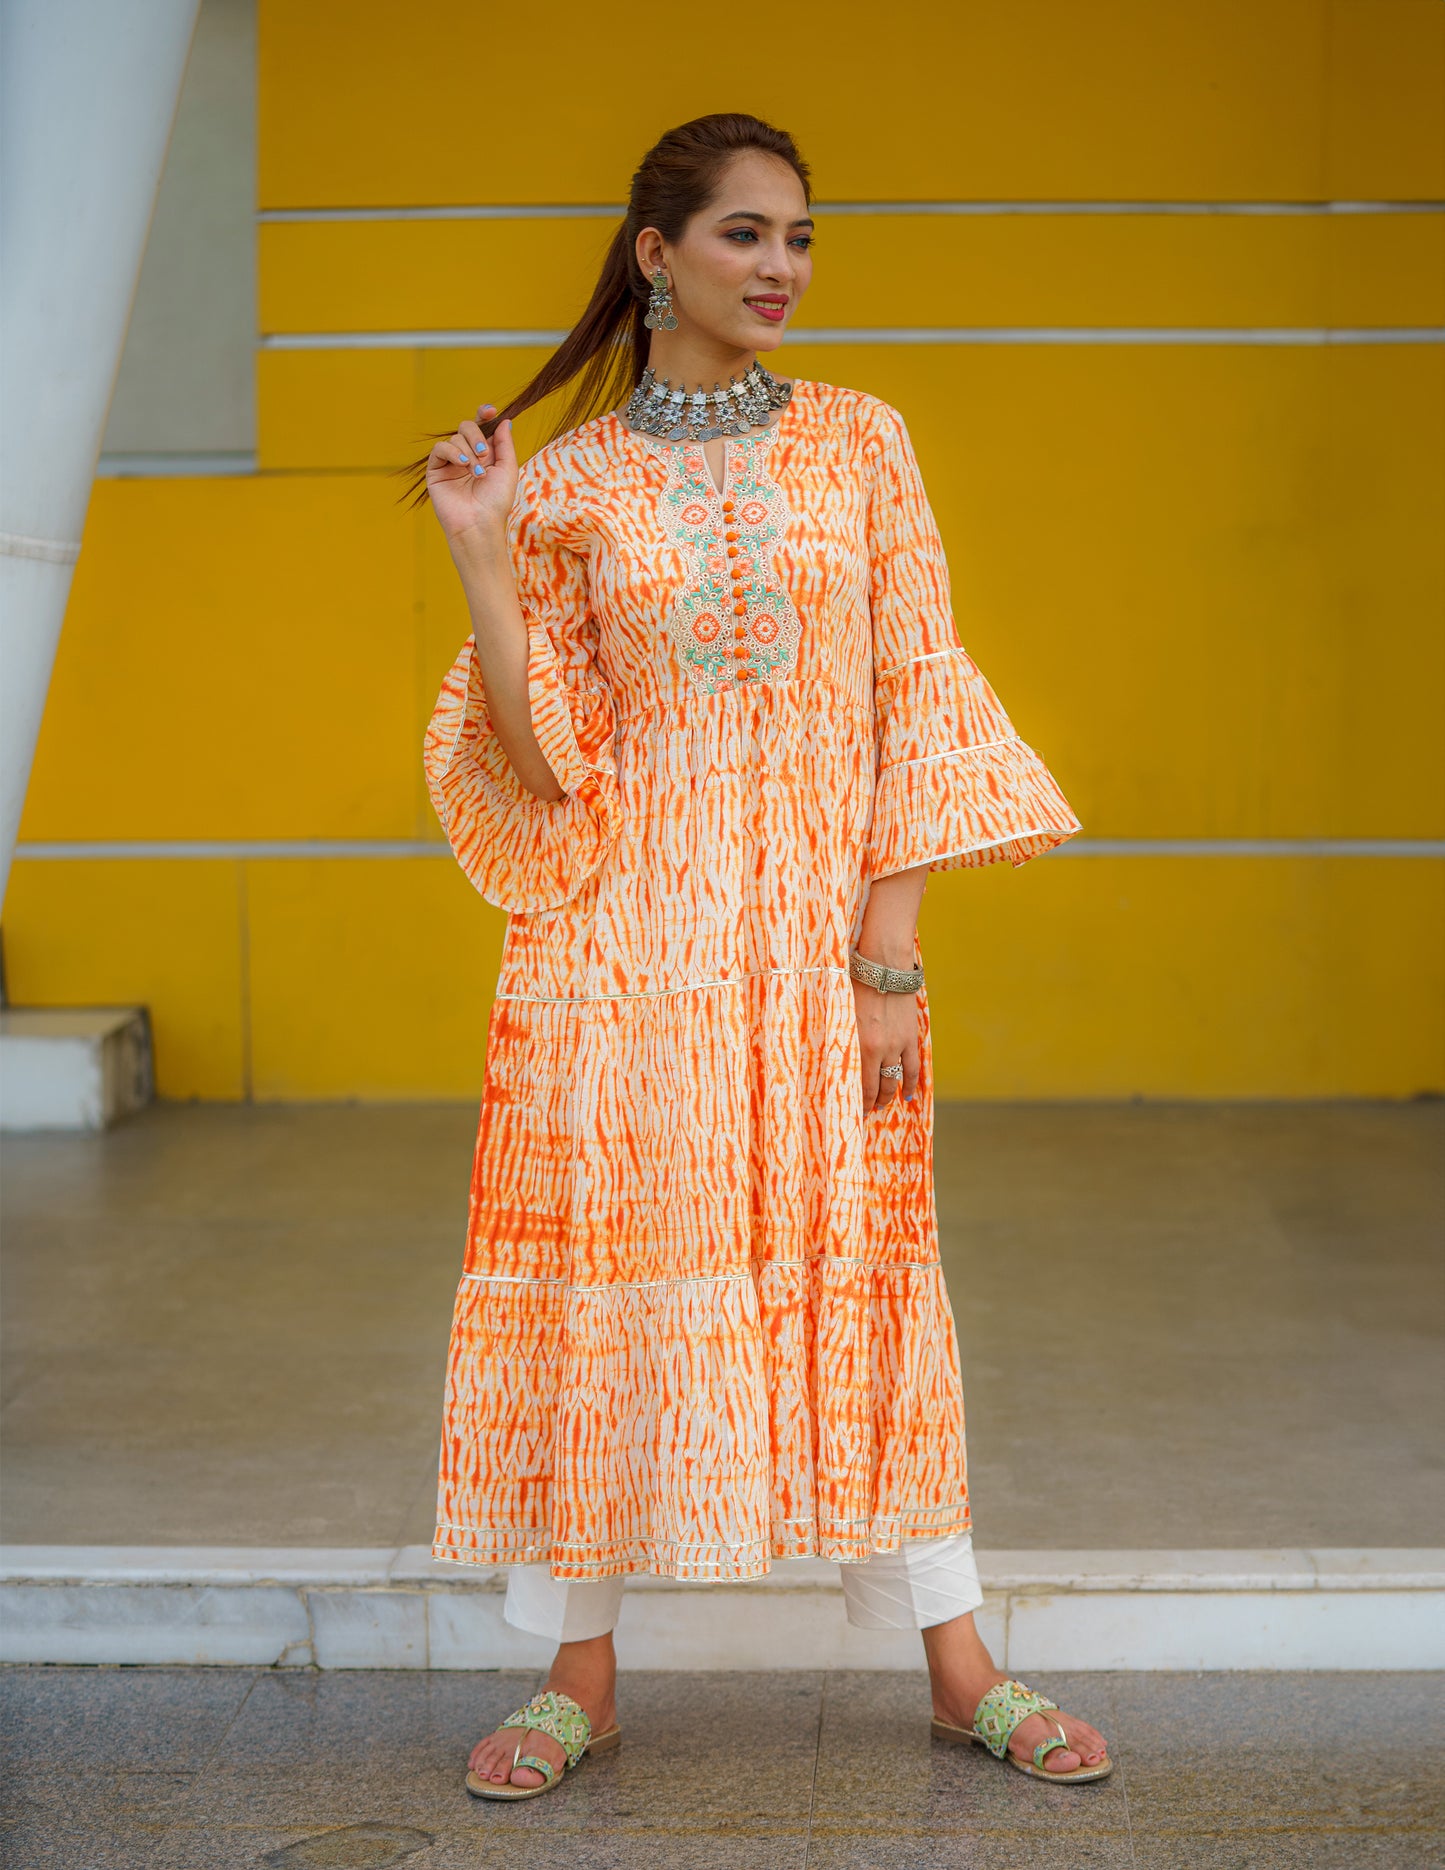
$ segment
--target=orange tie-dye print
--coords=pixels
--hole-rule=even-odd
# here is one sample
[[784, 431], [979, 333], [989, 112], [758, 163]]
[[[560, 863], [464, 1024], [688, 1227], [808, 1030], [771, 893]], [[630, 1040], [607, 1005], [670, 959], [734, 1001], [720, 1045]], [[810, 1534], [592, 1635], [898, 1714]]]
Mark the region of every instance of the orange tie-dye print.
[[463, 1273], [456, 1300], [446, 1383], [435, 1556], [484, 1564], [545, 1560], [564, 1579], [649, 1571], [690, 1579], [752, 1578], [788, 1555], [851, 1561], [969, 1528], [962, 1387], [953, 1318], [940, 1267], [932, 1166], [933, 1086], [926, 990], [917, 997], [921, 1067], [916, 1097], [865, 1114], [849, 948], [858, 938], [870, 880], [898, 870], [1024, 861], [1076, 833], [1078, 820], [957, 639], [941, 543], [901, 417], [868, 395], [801, 380], [772, 431], [729, 444], [721, 494], [697, 446], [640, 437], [609, 413], [544, 448], [524, 466], [511, 522], [536, 737], [567, 796], [544, 802], [520, 785], [492, 731], [469, 637], [445, 681], [424, 741], [431, 797], [460, 864], [483, 897], [510, 913], [488, 1040]]

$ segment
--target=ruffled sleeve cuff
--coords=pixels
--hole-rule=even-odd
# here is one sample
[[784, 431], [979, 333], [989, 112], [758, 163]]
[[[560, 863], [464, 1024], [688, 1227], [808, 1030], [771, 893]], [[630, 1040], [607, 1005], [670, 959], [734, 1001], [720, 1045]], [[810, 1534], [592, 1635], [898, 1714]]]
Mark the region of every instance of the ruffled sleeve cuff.
[[960, 648], [920, 658], [881, 678], [877, 684], [880, 755], [867, 857], [869, 879], [920, 866], [939, 870], [1008, 861], [1016, 866], [1063, 843], [1083, 828], [1040, 756], [1016, 734], [995, 695], [964, 650]]
[[433, 805], [462, 870], [485, 899], [508, 912], [558, 908], [573, 898], [597, 870], [617, 837], [621, 823], [613, 749], [615, 718], [610, 692], [600, 684], [568, 684], [562, 679], [555, 647], [541, 622], [528, 624], [528, 679], [533, 728], [542, 752], [567, 796], [555, 801], [541, 800], [519, 781], [492, 729], [471, 636], [445, 679], [425, 736], [423, 765]]

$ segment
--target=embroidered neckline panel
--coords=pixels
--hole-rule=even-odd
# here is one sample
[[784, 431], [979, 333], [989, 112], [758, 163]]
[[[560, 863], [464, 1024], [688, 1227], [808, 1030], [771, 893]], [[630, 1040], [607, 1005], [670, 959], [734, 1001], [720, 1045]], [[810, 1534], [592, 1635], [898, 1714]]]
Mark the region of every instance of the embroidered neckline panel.
[[764, 470], [765, 447], [777, 430], [726, 442], [724, 490], [719, 494], [700, 445], [687, 442], [652, 442], [668, 455], [668, 478], [661, 497], [663, 525], [670, 541], [680, 549], [688, 566], [684, 583], [671, 608], [666, 626], [680, 663], [695, 686], [709, 695], [744, 683], [785, 681], [795, 669], [801, 628], [797, 612], [774, 567], [773, 554], [791, 516], [783, 491]]

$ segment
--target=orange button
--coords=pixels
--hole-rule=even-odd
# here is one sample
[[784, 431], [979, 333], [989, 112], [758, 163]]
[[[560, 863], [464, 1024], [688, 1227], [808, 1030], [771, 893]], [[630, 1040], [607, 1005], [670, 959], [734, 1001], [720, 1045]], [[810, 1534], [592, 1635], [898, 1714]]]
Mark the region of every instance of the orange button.
[[723, 500], [722, 509], [725, 514], [731, 514], [734, 509], [734, 502], [730, 497]]
[[750, 650], [743, 646], [737, 646], [734, 651], [735, 657], [745, 660], [750, 659]]
[[734, 605], [734, 614], [738, 616], [745, 616], [747, 612], [747, 607], [745, 603], [738, 603]]
[[746, 638], [748, 634], [747, 626], [743, 623], [740, 623], [735, 626], [735, 635], [737, 639], [742, 640]]
[[739, 554], [739, 548], [735, 545], [729, 545], [727, 548], [727, 557], [734, 560]]
[[737, 531], [729, 530], [725, 532], [725, 539], [730, 544], [736, 544], [738, 537]]

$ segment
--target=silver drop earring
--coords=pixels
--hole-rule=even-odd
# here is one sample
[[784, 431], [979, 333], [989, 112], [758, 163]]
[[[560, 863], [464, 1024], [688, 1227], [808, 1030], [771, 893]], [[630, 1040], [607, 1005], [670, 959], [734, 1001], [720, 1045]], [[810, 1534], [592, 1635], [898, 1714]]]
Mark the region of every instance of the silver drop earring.
[[644, 323], [648, 329], [676, 330], [678, 322], [672, 310], [672, 304], [665, 271], [659, 267], [653, 272], [651, 297]]

